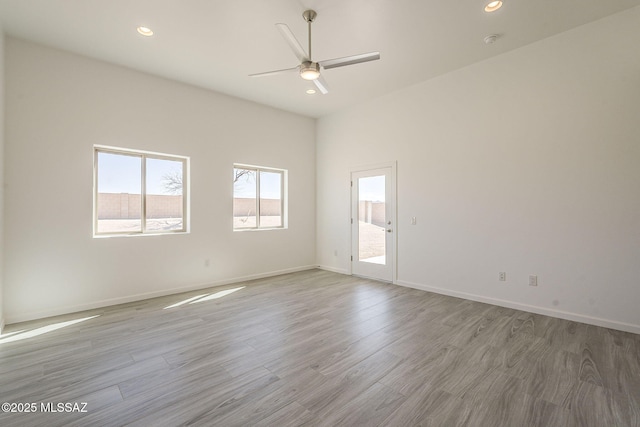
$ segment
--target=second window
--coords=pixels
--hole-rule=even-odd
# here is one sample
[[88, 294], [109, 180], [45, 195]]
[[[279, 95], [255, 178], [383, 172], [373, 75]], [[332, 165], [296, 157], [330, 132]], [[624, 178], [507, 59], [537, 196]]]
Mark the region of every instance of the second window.
[[233, 230], [282, 228], [286, 228], [285, 207], [286, 170], [235, 164], [233, 172], [234, 191], [233, 206]]

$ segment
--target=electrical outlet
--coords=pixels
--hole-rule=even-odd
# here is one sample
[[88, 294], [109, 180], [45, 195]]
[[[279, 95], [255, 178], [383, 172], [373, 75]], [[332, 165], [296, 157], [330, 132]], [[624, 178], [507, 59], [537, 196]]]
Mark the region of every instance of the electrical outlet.
[[411, 220], [411, 225], [415, 225], [417, 224], [417, 220], [416, 217], [412, 217]]
[[535, 275], [530, 275], [529, 278], [529, 286], [538, 286], [537, 276]]
[[499, 281], [506, 281], [506, 272], [500, 272], [499, 275]]

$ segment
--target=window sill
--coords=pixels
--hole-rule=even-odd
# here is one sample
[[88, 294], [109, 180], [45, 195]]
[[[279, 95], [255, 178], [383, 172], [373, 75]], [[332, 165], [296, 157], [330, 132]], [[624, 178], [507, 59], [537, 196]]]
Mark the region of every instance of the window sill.
[[94, 234], [93, 237], [94, 239], [117, 238], [145, 237], [155, 236], [178, 235], [190, 234], [190, 231], [174, 231], [170, 232], [164, 232], [154, 233], [150, 232], [146, 233], [135, 233], [121, 234], [117, 233], [109, 234]]
[[285, 230], [289, 228], [287, 227], [270, 227], [268, 228], [251, 228], [237, 229], [233, 229], [233, 232], [253, 232], [268, 231], [281, 230]]

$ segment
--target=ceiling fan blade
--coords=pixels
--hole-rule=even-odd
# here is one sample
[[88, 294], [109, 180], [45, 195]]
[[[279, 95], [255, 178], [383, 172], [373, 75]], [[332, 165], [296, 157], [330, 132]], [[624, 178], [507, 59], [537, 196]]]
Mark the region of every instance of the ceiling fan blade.
[[294, 68], [283, 69], [266, 72], [251, 74], [250, 73], [249, 77], [260, 77], [273, 75], [290, 72], [297, 71], [299, 70], [299, 67], [292, 67]]
[[309, 61], [308, 55], [303, 48], [287, 25], [279, 22], [276, 26], [300, 62], [304, 62]]
[[332, 59], [318, 62], [324, 69], [328, 69], [371, 61], [380, 59], [380, 52], [370, 52], [364, 54], [354, 55], [341, 58]]
[[327, 83], [322, 76], [321, 74], [317, 79], [313, 80], [313, 82], [323, 95], [327, 94], [329, 92], [329, 88]]

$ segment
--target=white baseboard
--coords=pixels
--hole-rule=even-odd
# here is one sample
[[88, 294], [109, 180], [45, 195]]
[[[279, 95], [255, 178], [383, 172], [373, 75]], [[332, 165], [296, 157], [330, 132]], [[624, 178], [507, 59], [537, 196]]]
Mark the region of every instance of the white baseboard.
[[346, 275], [350, 275], [350, 272], [346, 269], [337, 268], [328, 266], [320, 265], [318, 265], [317, 268], [323, 270]]
[[461, 292], [420, 284], [404, 281], [398, 281], [397, 284], [403, 286], [435, 293], [500, 306], [514, 309], [578, 322], [638, 334], [640, 334], [640, 325], [631, 324], [605, 319], [583, 315], [575, 313], [524, 304], [516, 302]]
[[[90, 303], [35, 312], [15, 314], [5, 314], [5, 319], [0, 319], [0, 334], [6, 324], [16, 323], [67, 314], [138, 301], [158, 297], [231, 284], [270, 277], [318, 268], [323, 270], [341, 274], [350, 275], [349, 270], [320, 265], [309, 265], [280, 270], [226, 279], [214, 282], [203, 283], [146, 293], [98, 301]], [[528, 312], [619, 330], [636, 334], [640, 334], [640, 325], [637, 325], [557, 310], [524, 304], [516, 302], [446, 289], [406, 281], [398, 280], [398, 285], [435, 293], [475, 301], [491, 304]]]
[[14, 314], [5, 314], [6, 318], [7, 324], [17, 323], [61, 315], [96, 309], [121, 304], [186, 292], [216, 287], [231, 284], [270, 277], [318, 268], [318, 265], [308, 265], [280, 270], [226, 279], [213, 282], [203, 283], [146, 293], [114, 298], [83, 304], [33, 312]]

